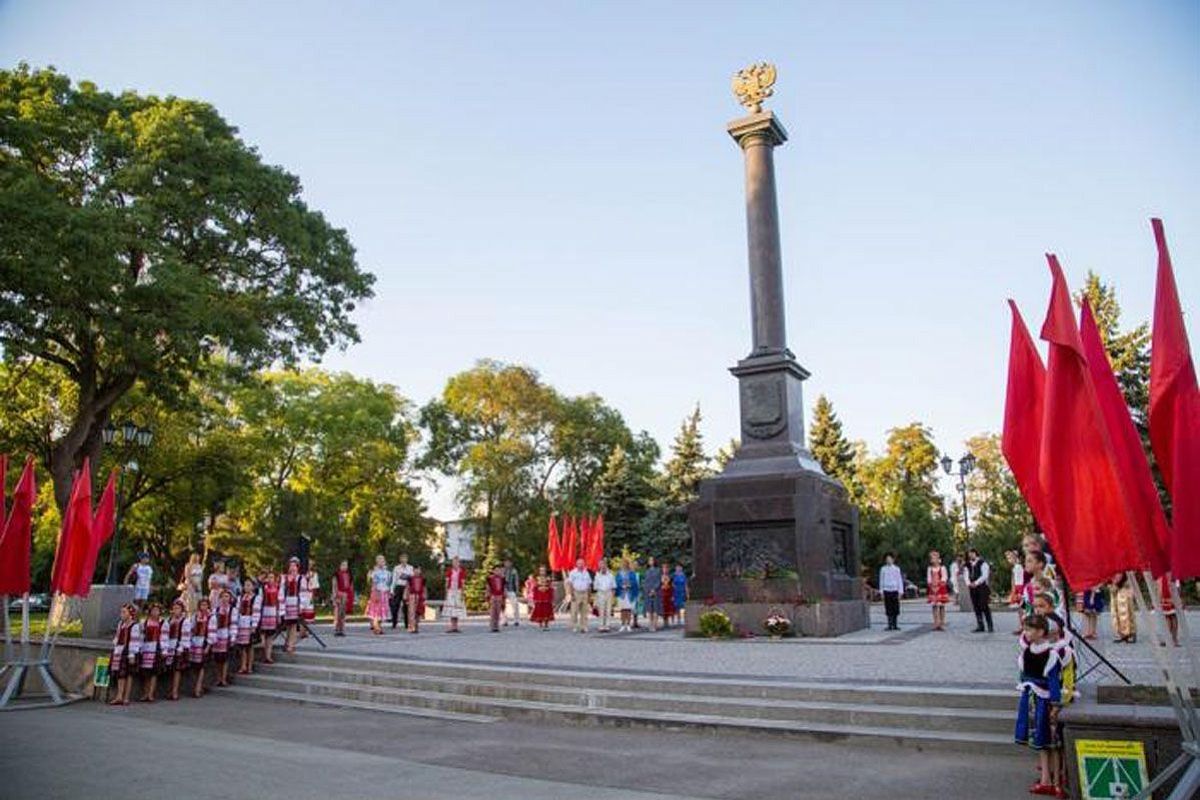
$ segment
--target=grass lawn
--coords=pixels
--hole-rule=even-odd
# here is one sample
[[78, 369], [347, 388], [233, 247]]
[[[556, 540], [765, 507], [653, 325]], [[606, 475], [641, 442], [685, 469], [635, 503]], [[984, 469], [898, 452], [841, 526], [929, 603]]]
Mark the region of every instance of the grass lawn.
[[[48, 616], [48, 612], [30, 612], [30, 635], [34, 638], [39, 638], [45, 635]], [[8, 618], [12, 626], [12, 635], [15, 640], [21, 635], [22, 627], [21, 615], [19, 611], [9, 612]], [[81, 622], [77, 620], [68, 624], [66, 628], [61, 632], [61, 636], [77, 638], [81, 637]]]

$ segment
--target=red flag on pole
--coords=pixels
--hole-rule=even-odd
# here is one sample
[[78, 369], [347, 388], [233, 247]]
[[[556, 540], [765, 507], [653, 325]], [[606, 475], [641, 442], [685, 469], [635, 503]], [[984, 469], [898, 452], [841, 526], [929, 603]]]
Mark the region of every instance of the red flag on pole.
[[1200, 394], [1170, 257], [1161, 220], [1152, 219], [1158, 254], [1157, 274], [1151, 350], [1149, 425], [1152, 448], [1172, 502], [1170, 556], [1172, 576], [1181, 580], [1200, 576], [1200, 427]]
[[549, 570], [552, 572], [560, 570], [561, 554], [561, 544], [556, 521], [555, 516], [551, 514], [548, 525], [547, 560]]
[[1046, 535], [1051, 546], [1057, 552], [1059, 546], [1049, 526], [1050, 520], [1046, 497], [1040, 482], [1039, 471], [1045, 388], [1045, 368], [1033, 340], [1015, 303], [1009, 300], [1012, 317], [1008, 374], [1002, 444], [1002, 450], [1021, 492], [1038, 524]]
[[1133, 537], [1141, 555], [1143, 565], [1148, 566], [1156, 577], [1168, 571], [1168, 530], [1162, 506], [1142, 443], [1112, 369], [1089, 303], [1085, 299], [1080, 312], [1080, 334], [1084, 352], [1115, 456], [1115, 466], [1129, 506]]
[[61, 592], [69, 596], [77, 594], [78, 577], [89, 555], [91, 536], [91, 485], [89, 461], [85, 458], [81, 469], [76, 475], [67, 507], [64, 512], [57, 549], [52, 572], [51, 592]]
[[115, 468], [111, 473], [96, 510], [91, 519], [88, 556], [80, 570], [75, 593], [84, 596], [88, 594], [94, 573], [99, 552], [104, 543], [111, 537], [115, 527], [115, 487], [117, 472]]
[[1049, 351], [1040, 455], [1040, 482], [1048, 501], [1049, 527], [1057, 541], [1057, 556], [1070, 580], [1078, 587], [1091, 587], [1111, 579], [1114, 574], [1145, 565], [1133, 537], [1130, 514], [1115, 464], [1115, 455], [1075, 322], [1069, 291], [1056, 256], [1047, 254], [1054, 285], [1040, 338], [1049, 342]]
[[593, 524], [593, 550], [590, 567], [593, 570], [597, 570], [604, 559], [604, 539], [605, 539], [603, 514], [597, 516]]
[[30, 591], [30, 566], [32, 519], [32, 511], [36, 497], [36, 486], [33, 457], [28, 457], [13, 494], [11, 507], [0, 535], [0, 594], [20, 595]]
[[578, 552], [578, 556], [584, 559], [586, 567], [590, 569], [590, 562], [592, 547], [593, 530], [591, 518], [586, 514], [580, 520], [580, 544]]
[[578, 532], [574, 516], [567, 515], [564, 530], [564, 566], [561, 568], [565, 570], [574, 569], [577, 558], [578, 546]]

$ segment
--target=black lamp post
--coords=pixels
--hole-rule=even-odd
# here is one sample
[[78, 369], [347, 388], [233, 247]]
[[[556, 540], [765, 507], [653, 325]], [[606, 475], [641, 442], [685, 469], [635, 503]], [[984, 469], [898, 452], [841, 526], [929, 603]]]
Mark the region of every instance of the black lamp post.
[[[969, 519], [967, 501], [967, 491], [966, 478], [974, 470], [976, 463], [976, 458], [969, 452], [959, 459], [957, 473], [959, 479], [957, 487], [960, 492], [962, 504], [964, 529], [969, 543], [970, 538]], [[947, 475], [956, 475], [953, 459], [948, 455], [943, 455], [940, 464]]]
[[111, 542], [105, 582], [110, 585], [118, 583], [116, 572], [116, 556], [119, 549], [119, 537], [122, 518], [123, 496], [123, 484], [126, 471], [138, 471], [138, 464], [134, 457], [137, 453], [148, 449], [153, 439], [153, 431], [149, 428], [141, 428], [131, 420], [126, 420], [119, 428], [110, 422], [104, 428], [102, 434], [103, 444], [110, 445], [119, 442], [121, 449], [121, 459], [125, 467], [121, 470], [118, 480], [114, 529]]

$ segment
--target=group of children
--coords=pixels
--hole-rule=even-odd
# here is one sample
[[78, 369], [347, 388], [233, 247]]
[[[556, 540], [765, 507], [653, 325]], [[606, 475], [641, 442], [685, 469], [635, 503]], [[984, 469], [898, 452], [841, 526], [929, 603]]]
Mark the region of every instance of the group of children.
[[[641, 627], [638, 617], [644, 617], [650, 631], [681, 624], [688, 595], [687, 577], [680, 563], [673, 568], [665, 561], [660, 565], [650, 556], [644, 570], [639, 572], [636, 564], [629, 559], [622, 559], [617, 572], [610, 571], [607, 561], [602, 561], [594, 573], [587, 570], [581, 559], [565, 577], [564, 586], [567, 601], [571, 603], [575, 631], [587, 632], [589, 615], [599, 617], [599, 633], [611, 631], [614, 619], [619, 621], [619, 630], [625, 632]], [[542, 565], [535, 576], [530, 576], [525, 585], [525, 596], [531, 610], [531, 620], [546, 630], [554, 618], [553, 585], [547, 569]]]
[[155, 702], [159, 676], [168, 679], [167, 700], [178, 700], [184, 672], [192, 676], [192, 695], [198, 698], [204, 694], [208, 664], [214, 665], [215, 686], [229, 686], [231, 661], [237, 663], [237, 674], [249, 674], [255, 667], [255, 648], [261, 648], [263, 664], [273, 664], [273, 641], [280, 632], [286, 635], [285, 649], [291, 652], [314, 616], [313, 589], [308, 574], [300, 574], [299, 559], [293, 556], [285, 573], [277, 577], [273, 569], [263, 573], [258, 581], [246, 577], [236, 597], [223, 570], [210, 578], [210, 596], [196, 598], [194, 610], [189, 610], [186, 593], [173, 600], [165, 617], [162, 604], [141, 598], [122, 607], [110, 658], [110, 677], [116, 681], [116, 693], [110, 704], [129, 705], [134, 677], [141, 677], [141, 701]]

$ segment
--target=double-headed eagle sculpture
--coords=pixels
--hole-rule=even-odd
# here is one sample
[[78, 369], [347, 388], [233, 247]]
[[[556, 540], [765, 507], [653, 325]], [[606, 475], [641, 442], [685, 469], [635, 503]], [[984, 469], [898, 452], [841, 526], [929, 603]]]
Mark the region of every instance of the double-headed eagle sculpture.
[[776, 69], [774, 65], [766, 62], [761, 62], [745, 68], [737, 72], [732, 79], [732, 89], [739, 102], [754, 114], [762, 113], [762, 102], [773, 94], [772, 87], [776, 79]]

